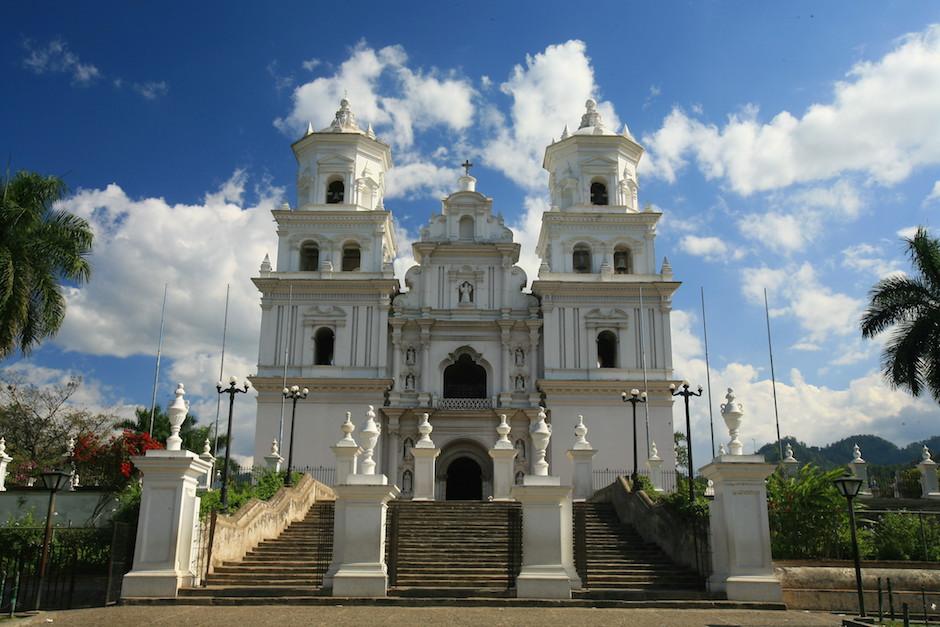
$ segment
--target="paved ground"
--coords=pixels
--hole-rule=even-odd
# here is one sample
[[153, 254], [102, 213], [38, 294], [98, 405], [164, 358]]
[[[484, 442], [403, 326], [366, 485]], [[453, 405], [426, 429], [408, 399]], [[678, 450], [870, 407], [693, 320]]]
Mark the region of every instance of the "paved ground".
[[691, 610], [547, 608], [472, 608], [466, 607], [410, 608], [406, 607], [268, 606], [215, 607], [195, 606], [125, 606], [56, 612], [45, 612], [22, 621], [13, 621], [15, 625], [125, 626], [142, 625], [238, 626], [245, 627], [257, 625], [297, 626], [318, 625], [340, 626], [379, 625], [383, 627], [419, 627], [429, 625], [445, 625], [452, 627], [465, 625], [550, 627], [575, 625], [585, 627], [591, 625], [653, 627], [808, 627], [841, 625], [839, 616], [814, 612], [788, 611]]

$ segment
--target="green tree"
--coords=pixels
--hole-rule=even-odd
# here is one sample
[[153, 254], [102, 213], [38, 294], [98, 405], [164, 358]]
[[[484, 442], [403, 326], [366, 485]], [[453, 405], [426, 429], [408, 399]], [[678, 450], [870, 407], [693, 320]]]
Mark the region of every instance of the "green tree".
[[[209, 438], [211, 444], [211, 426], [198, 426], [196, 417], [191, 414], [187, 413], [180, 430], [183, 448], [198, 453], [203, 451], [205, 441]], [[138, 407], [135, 411], [135, 417], [114, 423], [114, 428], [130, 430], [137, 433], [150, 433], [150, 409], [143, 407]], [[165, 445], [171, 432], [169, 417], [166, 412], [160, 405], [156, 405], [154, 411], [153, 430], [152, 437]], [[224, 435], [219, 438], [217, 446], [224, 446], [225, 439]]]
[[87, 221], [53, 206], [67, 192], [63, 181], [56, 177], [22, 171], [7, 179], [0, 179], [0, 359], [8, 356], [17, 348], [26, 355], [43, 339], [56, 333], [64, 320], [66, 306], [60, 283], [64, 280], [79, 284], [88, 280], [91, 270], [87, 258], [92, 249], [93, 233]]
[[926, 229], [919, 226], [913, 238], [905, 238], [908, 254], [914, 269], [914, 276], [895, 275], [884, 278], [875, 285], [869, 295], [870, 303], [861, 320], [862, 335], [869, 339], [891, 329], [895, 329], [885, 346], [882, 356], [882, 368], [886, 378], [894, 386], [908, 389], [913, 396], [919, 396], [925, 389], [940, 402], [940, 240], [930, 237]]

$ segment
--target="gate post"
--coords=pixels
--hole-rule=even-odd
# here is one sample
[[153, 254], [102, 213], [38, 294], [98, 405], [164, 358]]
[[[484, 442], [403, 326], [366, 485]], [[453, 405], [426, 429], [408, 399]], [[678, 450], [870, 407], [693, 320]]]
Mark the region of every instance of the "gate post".
[[413, 494], [412, 501], [433, 501], [435, 497], [434, 491], [435, 487], [435, 461], [440, 453], [440, 449], [436, 448], [430, 437], [433, 428], [429, 422], [429, 413], [423, 413], [421, 421], [418, 425], [418, 430], [421, 436], [414, 446], [411, 451], [414, 458], [415, 471], [414, 478]]
[[183, 384], [178, 384], [176, 399], [168, 410], [172, 433], [167, 442], [167, 450], [148, 450], [145, 455], [132, 457], [133, 464], [143, 473], [143, 482], [133, 568], [123, 578], [122, 597], [175, 598], [180, 587], [191, 586], [197, 575], [192, 569], [193, 529], [199, 515], [199, 499], [196, 493], [200, 478], [209, 471], [210, 465], [193, 452], [181, 449], [181, 440], [178, 434], [187, 410], [183, 397]]

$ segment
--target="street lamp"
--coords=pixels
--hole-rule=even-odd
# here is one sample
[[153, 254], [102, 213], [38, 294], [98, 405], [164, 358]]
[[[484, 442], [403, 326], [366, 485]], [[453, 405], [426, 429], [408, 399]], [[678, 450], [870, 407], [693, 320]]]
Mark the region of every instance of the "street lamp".
[[242, 387], [237, 386], [238, 381], [236, 377], [232, 376], [229, 381], [229, 386], [225, 389], [221, 380], [217, 384], [217, 390], [219, 394], [229, 394], [230, 398], [230, 402], [228, 416], [228, 423], [226, 439], [226, 449], [225, 460], [222, 474], [221, 497], [221, 507], [223, 510], [227, 508], [228, 500], [228, 478], [230, 455], [232, 440], [232, 428], [234, 399], [237, 393], [247, 393], [249, 386], [247, 380]]
[[638, 461], [637, 438], [637, 427], [636, 418], [637, 404], [647, 402], [647, 396], [646, 392], [641, 393], [635, 388], [631, 390], [629, 395], [624, 391], [621, 395], [623, 402], [628, 402], [632, 404], [633, 448], [633, 472], [631, 476], [631, 480], [633, 484], [633, 488], [635, 491], [638, 479]]
[[292, 411], [287, 472], [284, 482], [284, 485], [288, 487], [292, 485], [291, 473], [292, 469], [293, 447], [293, 440], [295, 429], [296, 408], [298, 400], [306, 399], [309, 392], [308, 388], [300, 389], [298, 385], [294, 385], [289, 388], [285, 387], [282, 392], [284, 398], [292, 400]]
[[850, 528], [857, 589], [859, 611], [861, 617], [866, 617], [862, 584], [860, 560], [859, 550], [857, 541], [855, 515], [853, 503], [853, 499], [859, 494], [863, 481], [859, 478], [848, 476], [844, 476], [834, 480], [834, 484], [842, 496], [846, 498], [848, 504]]
[[43, 543], [34, 602], [35, 609], [39, 611], [40, 607], [42, 585], [46, 570], [52, 534], [52, 520], [55, 504], [55, 494], [66, 486], [70, 479], [70, 474], [60, 470], [52, 470], [41, 473], [41, 481], [44, 488], [50, 492]]
[[675, 384], [670, 384], [669, 389], [673, 396], [682, 396], [684, 399], [686, 423], [687, 449], [689, 484], [689, 497], [690, 505], [694, 505], [694, 470], [692, 450], [689, 401], [690, 397], [701, 397], [703, 389], [701, 385], [697, 387], [697, 392], [690, 391], [690, 384], [686, 381], [682, 381], [681, 390], [678, 391]]

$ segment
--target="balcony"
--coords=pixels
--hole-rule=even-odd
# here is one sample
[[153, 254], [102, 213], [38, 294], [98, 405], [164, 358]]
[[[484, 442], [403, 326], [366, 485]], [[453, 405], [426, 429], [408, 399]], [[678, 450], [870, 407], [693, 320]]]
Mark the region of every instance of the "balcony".
[[492, 409], [493, 403], [491, 399], [487, 398], [441, 398], [438, 402], [438, 409], [451, 410], [485, 410]]

